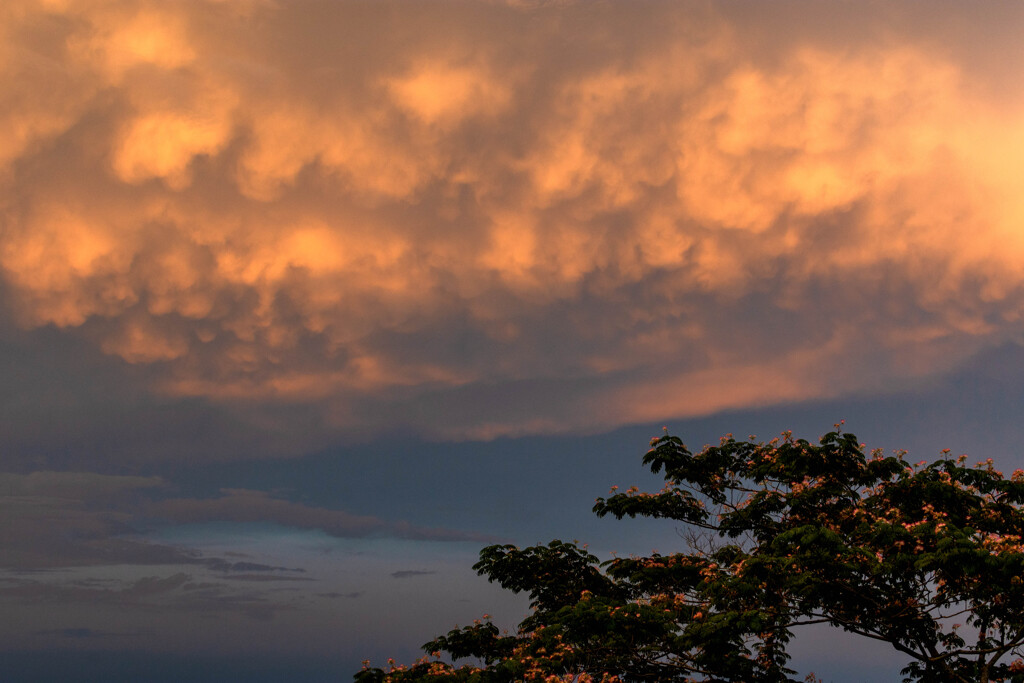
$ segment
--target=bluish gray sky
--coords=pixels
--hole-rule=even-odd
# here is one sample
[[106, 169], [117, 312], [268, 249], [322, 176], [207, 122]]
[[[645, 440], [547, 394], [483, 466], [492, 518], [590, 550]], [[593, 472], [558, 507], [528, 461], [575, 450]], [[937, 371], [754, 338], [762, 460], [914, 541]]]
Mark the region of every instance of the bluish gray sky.
[[[364, 658], [412, 660], [421, 642], [488, 612], [510, 627], [525, 614], [525, 603], [476, 577], [470, 568], [485, 543], [580, 539], [600, 555], [680, 548], [679, 530], [670, 523], [597, 520], [589, 507], [613, 485], [659, 486], [639, 465], [642, 452], [664, 424], [695, 448], [728, 432], [771, 438], [786, 429], [813, 440], [840, 420], [871, 447], [905, 448], [925, 460], [947, 447], [1011, 469], [1022, 465], [1024, 258], [1024, 93], [1020, 88], [1024, 8], [1014, 3], [411, 2], [15, 0], [0, 7], [0, 597], [0, 664], [6, 680], [268, 680], [345, 680]], [[885, 651], [820, 631], [796, 641], [797, 666], [837, 682], [891, 677], [901, 664]]]

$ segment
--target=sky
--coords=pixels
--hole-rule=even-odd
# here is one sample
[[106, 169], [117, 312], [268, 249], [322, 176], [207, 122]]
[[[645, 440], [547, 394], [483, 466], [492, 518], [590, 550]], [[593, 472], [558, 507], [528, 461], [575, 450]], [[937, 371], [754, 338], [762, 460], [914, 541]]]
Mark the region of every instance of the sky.
[[[0, 6], [0, 478], [0, 665], [7, 681], [347, 681], [363, 659], [410, 661], [430, 638], [488, 613], [509, 628], [527, 614], [526, 602], [477, 577], [471, 567], [483, 545], [579, 539], [597, 554], [682, 550], [681, 530], [669, 522], [596, 520], [589, 507], [613, 485], [661, 486], [639, 461], [663, 425], [695, 449], [726, 434], [818, 438], [840, 420], [872, 448], [903, 449], [928, 460], [947, 447], [1010, 469], [1023, 466], [1024, 346], [1024, 43], [1024, 6], [1010, 2], [704, 2], [288, 0], [9, 0]], [[836, 683], [894, 676], [902, 662], [885, 649], [819, 630], [796, 638], [794, 664]]]

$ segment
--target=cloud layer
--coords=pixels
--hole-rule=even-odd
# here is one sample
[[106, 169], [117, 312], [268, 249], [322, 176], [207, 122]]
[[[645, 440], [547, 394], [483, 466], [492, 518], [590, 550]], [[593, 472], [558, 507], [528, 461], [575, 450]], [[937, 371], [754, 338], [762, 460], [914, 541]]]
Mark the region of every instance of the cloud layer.
[[807, 21], [834, 22], [828, 32], [771, 26], [757, 13], [718, 14], [697, 3], [649, 3], [643, 9], [593, 4], [377, 3], [13, 1], [0, 10], [0, 267], [20, 327], [54, 327], [148, 373], [153, 391], [234, 405], [268, 423], [277, 405], [308, 405], [325, 433], [377, 433], [400, 426], [451, 439], [583, 430], [745, 406], [880, 390], [948, 370], [979, 350], [1021, 339], [1024, 194], [1016, 167], [1024, 153], [1024, 100], [999, 86], [1021, 63], [1012, 36], [993, 35], [983, 58], [970, 59], [951, 33], [929, 41], [915, 32], [919, 17], [898, 7], [852, 29], [818, 11]]
[[161, 478], [107, 475], [81, 472], [35, 472], [25, 475], [0, 472], [0, 531], [5, 542], [0, 550], [0, 569], [29, 570], [108, 565], [199, 565], [221, 572], [272, 571], [289, 569], [206, 556], [191, 548], [150, 540], [158, 526], [217, 523], [269, 524], [297, 529], [321, 531], [336, 538], [390, 537], [427, 541], [467, 541], [484, 542], [495, 538], [481, 534], [421, 526], [404, 521], [389, 521], [370, 515], [355, 515], [342, 510], [312, 507], [251, 490], [225, 490], [215, 498], [174, 498], [158, 495], [169, 487]]
[[[468, 608], [458, 602], [469, 596], [478, 599], [485, 582], [467, 586], [472, 550], [493, 537], [347, 513], [339, 509], [309, 506], [253, 490], [231, 489], [206, 498], [172, 497], [175, 487], [163, 478], [75, 472], [40, 471], [27, 474], [0, 473], [0, 604], [9, 616], [2, 638], [4, 652], [37, 652], [47, 647], [58, 662], [70, 651], [107, 651], [205, 653], [221, 656], [226, 652], [296, 656], [303, 653], [344, 658], [343, 673], [364, 655], [369, 642], [401, 633], [407, 640], [426, 621], [464, 619]], [[392, 578], [419, 577], [446, 606], [395, 625], [396, 611], [379, 608], [381, 602], [410, 600], [415, 587], [383, 587]], [[402, 570], [415, 550], [418, 568]], [[344, 608], [331, 603], [344, 597]]]

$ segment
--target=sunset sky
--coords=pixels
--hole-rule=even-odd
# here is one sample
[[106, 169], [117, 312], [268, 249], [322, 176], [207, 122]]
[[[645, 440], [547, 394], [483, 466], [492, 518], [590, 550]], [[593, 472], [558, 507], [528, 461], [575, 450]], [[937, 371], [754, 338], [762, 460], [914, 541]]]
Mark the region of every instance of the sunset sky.
[[[841, 420], [867, 444], [930, 459], [947, 447], [1010, 469], [1024, 465], [1024, 4], [1013, 2], [729, 2], [213, 0], [8, 0], [0, 5], [0, 605], [0, 670], [5, 681], [313, 681], [348, 680], [364, 658], [412, 660], [423, 641], [488, 613], [508, 627], [527, 614], [526, 599], [505, 594], [470, 570], [482, 545], [580, 539], [597, 554], [682, 550], [679, 528], [670, 523], [598, 521], [588, 510], [613, 485], [659, 486], [639, 462], [649, 440], [666, 426], [695, 449], [729, 432], [769, 439], [786, 429], [813, 440]], [[836, 683], [896, 675], [901, 658], [818, 630], [797, 640], [794, 664]]]

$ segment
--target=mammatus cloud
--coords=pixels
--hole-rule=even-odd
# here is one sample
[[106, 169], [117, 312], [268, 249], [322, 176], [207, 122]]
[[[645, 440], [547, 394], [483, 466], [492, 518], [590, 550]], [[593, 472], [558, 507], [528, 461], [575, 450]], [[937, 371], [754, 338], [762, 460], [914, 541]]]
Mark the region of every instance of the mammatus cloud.
[[[460, 439], [585, 429], [783, 401], [878, 390], [949, 369], [980, 349], [1020, 340], [1024, 201], [1016, 165], [1024, 152], [1024, 101], [990, 86], [1002, 76], [982, 71], [953, 48], [915, 36], [913, 18], [878, 16], [857, 32], [832, 31], [828, 42], [790, 27], [767, 40], [757, 23], [670, 2], [635, 8], [591, 5], [248, 3], [68, 1], [7, 3], [0, 60], [0, 269], [22, 327], [55, 326], [130, 364], [150, 369], [156, 391], [217, 401], [269, 417], [278, 405], [315, 404], [324, 431], [376, 433], [397, 426]], [[257, 506], [289, 518], [299, 513], [253, 494], [231, 492], [211, 506], [242, 517]], [[163, 507], [169, 515], [199, 514], [196, 501]], [[1019, 68], [1019, 53], [1006, 43], [1007, 69]]]

